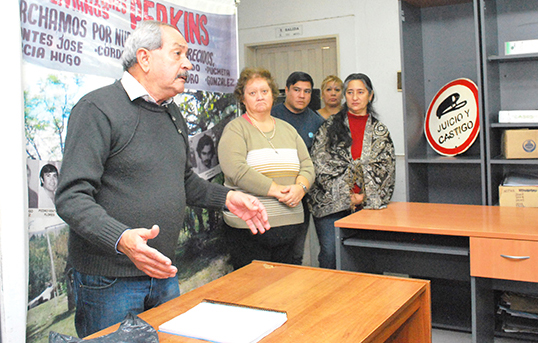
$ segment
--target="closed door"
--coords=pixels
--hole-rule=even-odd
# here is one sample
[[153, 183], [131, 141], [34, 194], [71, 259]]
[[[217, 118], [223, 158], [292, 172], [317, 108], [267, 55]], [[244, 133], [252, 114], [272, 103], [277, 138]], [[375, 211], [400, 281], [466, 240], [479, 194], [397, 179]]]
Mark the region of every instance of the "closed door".
[[247, 50], [247, 66], [254, 67], [263, 67], [269, 70], [278, 83], [279, 88], [283, 89], [287, 78], [293, 71], [302, 71], [311, 75], [314, 81], [314, 88], [320, 88], [321, 83], [326, 76], [331, 74], [338, 75], [337, 50], [336, 37], [315, 40], [311, 40], [268, 45], [249, 46]]

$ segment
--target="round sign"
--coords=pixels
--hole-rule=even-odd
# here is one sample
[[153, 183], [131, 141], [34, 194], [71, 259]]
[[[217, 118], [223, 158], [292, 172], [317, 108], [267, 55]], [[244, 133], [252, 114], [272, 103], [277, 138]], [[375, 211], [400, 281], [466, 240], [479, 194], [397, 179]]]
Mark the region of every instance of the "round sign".
[[454, 156], [463, 153], [473, 144], [477, 137], [480, 129], [479, 120], [478, 89], [475, 83], [469, 79], [461, 78], [453, 81], [442, 87], [430, 103], [426, 116], [425, 123], [425, 133], [427, 140], [430, 145], [437, 153], [447, 156]]

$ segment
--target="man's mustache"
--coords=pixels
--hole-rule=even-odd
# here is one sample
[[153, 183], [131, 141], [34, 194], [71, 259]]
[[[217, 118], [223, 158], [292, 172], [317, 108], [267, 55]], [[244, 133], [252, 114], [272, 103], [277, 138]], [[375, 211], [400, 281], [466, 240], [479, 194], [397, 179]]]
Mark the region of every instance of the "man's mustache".
[[186, 80], [188, 79], [188, 75], [189, 75], [188, 71], [183, 71], [179, 73], [176, 78], [178, 79], [180, 78], [184, 78]]

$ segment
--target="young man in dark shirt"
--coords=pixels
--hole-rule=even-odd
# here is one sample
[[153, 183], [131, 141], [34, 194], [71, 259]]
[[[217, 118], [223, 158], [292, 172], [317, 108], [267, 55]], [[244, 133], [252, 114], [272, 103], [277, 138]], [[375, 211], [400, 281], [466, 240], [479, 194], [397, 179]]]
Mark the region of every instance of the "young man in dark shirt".
[[[286, 82], [286, 98], [284, 102], [273, 107], [271, 112], [272, 116], [282, 119], [292, 125], [299, 133], [309, 150], [311, 148], [314, 135], [324, 121], [323, 117], [308, 107], [311, 100], [311, 96], [314, 84], [312, 77], [308, 74], [303, 72], [298, 71], [290, 74]], [[303, 203], [305, 218], [303, 228], [302, 239], [298, 240], [297, 245], [294, 250], [294, 263], [299, 265], [302, 264], [302, 260], [304, 252], [305, 239], [307, 234], [309, 224], [310, 214], [305, 196], [303, 199]], [[304, 192], [309, 192], [306, 188]]]

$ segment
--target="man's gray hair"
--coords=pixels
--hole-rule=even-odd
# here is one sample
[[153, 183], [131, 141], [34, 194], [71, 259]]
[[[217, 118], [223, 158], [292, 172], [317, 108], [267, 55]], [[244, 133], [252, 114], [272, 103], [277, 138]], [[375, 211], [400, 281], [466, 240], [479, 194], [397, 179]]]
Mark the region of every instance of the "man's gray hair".
[[137, 57], [136, 55], [139, 48], [144, 48], [150, 51], [158, 49], [162, 47], [162, 27], [165, 26], [173, 27], [171, 25], [157, 21], [143, 21], [138, 26], [126, 40], [124, 50], [121, 57], [121, 61], [124, 71], [128, 71], [131, 67], [137, 63]]

